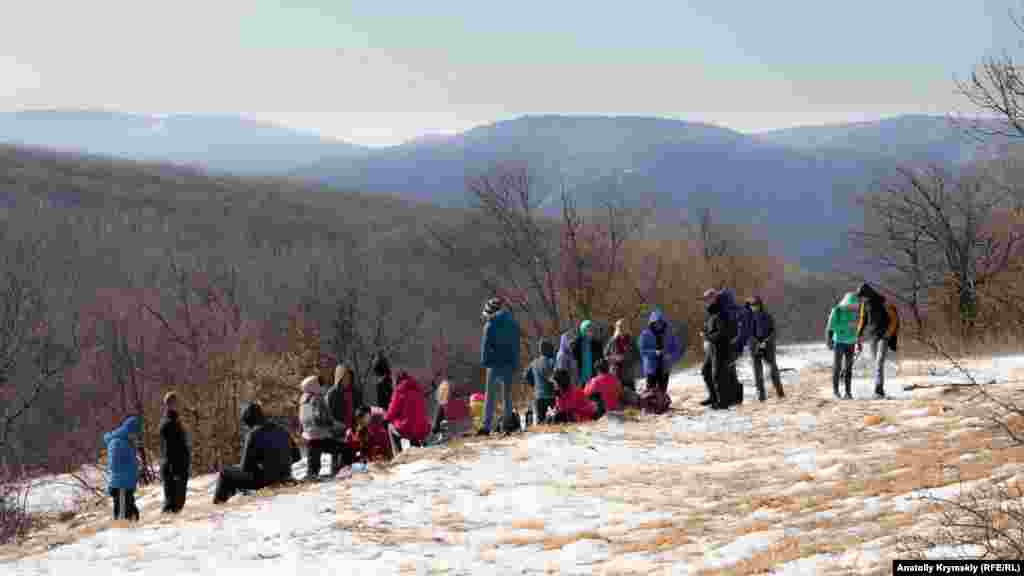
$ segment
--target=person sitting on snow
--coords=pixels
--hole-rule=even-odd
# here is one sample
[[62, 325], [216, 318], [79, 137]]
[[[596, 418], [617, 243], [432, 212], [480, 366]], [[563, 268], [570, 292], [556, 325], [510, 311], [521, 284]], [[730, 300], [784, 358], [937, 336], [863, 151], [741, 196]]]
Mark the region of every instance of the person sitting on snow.
[[593, 420], [596, 412], [596, 407], [593, 401], [587, 398], [583, 389], [573, 385], [569, 372], [563, 369], [556, 369], [552, 376], [552, 381], [556, 388], [558, 394], [555, 404], [555, 414], [553, 419], [554, 423], [562, 423], [581, 422]]
[[388, 430], [394, 443], [392, 447], [395, 454], [401, 452], [401, 438], [409, 439], [411, 446], [422, 446], [430, 432], [431, 425], [426, 412], [426, 406], [423, 389], [415, 378], [403, 370], [399, 370], [397, 374], [397, 383], [385, 416], [388, 426]]
[[597, 375], [588, 382], [584, 390], [585, 396], [594, 400], [598, 407], [595, 419], [600, 419], [607, 411], [615, 411], [619, 409], [622, 392], [622, 386], [618, 379], [615, 375], [610, 373], [609, 362], [602, 357], [595, 364]]
[[358, 461], [365, 463], [390, 460], [393, 456], [383, 411], [377, 407], [360, 406], [357, 410], [353, 429], [347, 432], [346, 441]]
[[342, 467], [352, 463], [352, 454], [342, 440], [345, 432], [345, 423], [333, 420], [317, 375], [310, 375], [301, 382], [302, 395], [300, 399], [299, 419], [302, 429], [302, 435], [307, 443], [307, 468], [306, 481], [313, 481], [319, 477], [322, 454], [327, 453], [337, 456], [332, 461], [331, 476], [336, 475]]
[[217, 479], [213, 503], [217, 505], [224, 503], [240, 490], [255, 490], [289, 481], [292, 477], [292, 464], [300, 460], [300, 456], [292, 442], [287, 430], [266, 418], [259, 403], [253, 402], [246, 406], [241, 415], [241, 421], [249, 430], [246, 436], [242, 453], [240, 466], [230, 466], [221, 471]]

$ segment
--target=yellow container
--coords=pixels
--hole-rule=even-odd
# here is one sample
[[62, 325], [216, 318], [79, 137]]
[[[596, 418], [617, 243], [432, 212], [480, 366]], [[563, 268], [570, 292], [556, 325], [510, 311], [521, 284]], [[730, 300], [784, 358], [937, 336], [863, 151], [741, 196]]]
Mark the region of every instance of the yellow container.
[[475, 394], [471, 399], [470, 404], [470, 412], [472, 416], [474, 428], [478, 430], [482, 424], [482, 418], [484, 407], [484, 399]]

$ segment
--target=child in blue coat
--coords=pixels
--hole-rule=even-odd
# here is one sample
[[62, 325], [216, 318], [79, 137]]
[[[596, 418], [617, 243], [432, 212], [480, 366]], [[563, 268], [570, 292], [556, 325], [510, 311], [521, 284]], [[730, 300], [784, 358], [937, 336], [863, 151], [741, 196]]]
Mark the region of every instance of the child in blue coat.
[[114, 503], [114, 519], [124, 519], [136, 521], [139, 519], [139, 511], [136, 505], [134, 495], [137, 479], [136, 442], [141, 430], [139, 417], [129, 415], [116, 430], [105, 433], [103, 439], [108, 453], [109, 493]]

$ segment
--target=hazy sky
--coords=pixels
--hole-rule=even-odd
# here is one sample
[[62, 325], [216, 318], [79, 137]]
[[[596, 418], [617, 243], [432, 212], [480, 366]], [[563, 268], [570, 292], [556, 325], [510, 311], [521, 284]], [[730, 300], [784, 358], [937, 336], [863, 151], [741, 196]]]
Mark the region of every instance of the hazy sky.
[[363, 144], [393, 144], [426, 132], [459, 130], [520, 115], [540, 113], [652, 115], [709, 122], [747, 132], [787, 126], [870, 119], [903, 113], [971, 111], [955, 92], [953, 77], [964, 78], [983, 56], [1005, 49], [1024, 59], [1023, 35], [1008, 22], [1008, 10], [1021, 7], [1016, 0], [971, 0], [956, 2], [929, 0], [706, 0], [583, 2], [560, 0], [502, 2], [369, 0], [365, 2], [231, 0], [121, 1], [0, 0], [9, 5], [0, 22], [0, 110], [64, 107], [97, 108], [146, 113], [230, 113], [281, 124]]

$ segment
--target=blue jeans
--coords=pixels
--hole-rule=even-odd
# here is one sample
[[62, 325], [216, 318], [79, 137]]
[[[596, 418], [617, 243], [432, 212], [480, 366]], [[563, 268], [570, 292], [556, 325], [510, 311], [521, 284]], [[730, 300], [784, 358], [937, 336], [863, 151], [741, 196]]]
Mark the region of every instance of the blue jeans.
[[514, 375], [516, 370], [513, 366], [488, 368], [486, 384], [483, 429], [492, 430], [492, 423], [494, 408], [495, 396], [498, 392], [499, 384], [503, 400], [505, 418], [511, 417], [513, 410], [511, 391]]

